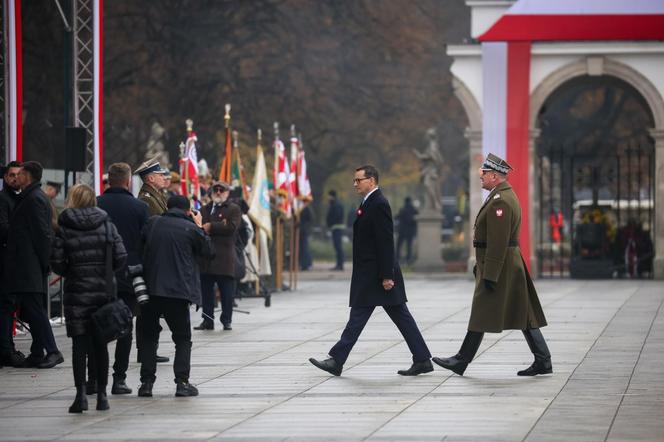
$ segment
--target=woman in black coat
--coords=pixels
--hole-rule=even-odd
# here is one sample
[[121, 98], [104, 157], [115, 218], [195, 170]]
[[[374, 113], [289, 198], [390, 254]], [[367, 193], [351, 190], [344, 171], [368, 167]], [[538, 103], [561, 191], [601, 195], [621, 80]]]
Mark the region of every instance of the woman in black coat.
[[51, 257], [51, 265], [55, 272], [64, 277], [64, 311], [68, 336], [72, 338], [73, 346], [72, 363], [75, 383], [77, 391], [76, 399], [69, 409], [70, 413], [79, 413], [87, 409], [87, 402], [85, 385], [86, 357], [88, 353], [95, 359], [97, 372], [97, 410], [107, 410], [109, 406], [106, 393], [109, 365], [109, 358], [106, 343], [96, 337], [91, 317], [101, 306], [115, 300], [107, 295], [105, 267], [106, 239], [106, 228], [111, 230], [113, 271], [120, 269], [125, 263], [127, 255], [122, 240], [115, 227], [110, 221], [107, 213], [97, 207], [94, 190], [86, 185], [81, 184], [73, 186], [68, 196], [67, 207], [60, 215], [58, 219], [59, 230], [56, 234]]

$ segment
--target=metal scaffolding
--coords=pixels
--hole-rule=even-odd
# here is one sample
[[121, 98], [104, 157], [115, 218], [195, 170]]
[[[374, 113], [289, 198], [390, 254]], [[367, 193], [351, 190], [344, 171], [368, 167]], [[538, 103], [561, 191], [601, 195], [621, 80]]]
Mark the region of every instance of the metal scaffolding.
[[90, 185], [94, 184], [94, 170], [95, 166], [94, 143], [95, 139], [94, 135], [94, 65], [93, 0], [73, 0], [73, 80], [74, 126], [86, 128], [86, 179]]

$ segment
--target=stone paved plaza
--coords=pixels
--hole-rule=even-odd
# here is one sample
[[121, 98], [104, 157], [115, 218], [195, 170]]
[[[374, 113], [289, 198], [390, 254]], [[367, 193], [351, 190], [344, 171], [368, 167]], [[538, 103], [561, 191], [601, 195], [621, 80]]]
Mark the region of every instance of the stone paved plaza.
[[[171, 364], [160, 364], [153, 398], [136, 397], [139, 367], [133, 354], [127, 383], [135, 390], [132, 396], [109, 396], [111, 409], [103, 413], [92, 409], [78, 416], [66, 413], [74, 395], [71, 367], [71, 345], [61, 326], [55, 329], [66, 362], [50, 370], [0, 368], [0, 440], [7, 440], [380, 440], [554, 440], [577, 441], [626, 440], [664, 441], [664, 283], [651, 281], [608, 281], [540, 280], [536, 282], [549, 324], [543, 331], [553, 355], [554, 375], [531, 378], [516, 377], [516, 371], [530, 365], [532, 357], [520, 331], [486, 335], [476, 359], [461, 378], [439, 367], [432, 373], [412, 378], [398, 376], [395, 371], [410, 366], [410, 352], [382, 309], [375, 312], [346, 365], [342, 377], [332, 377], [308, 364], [308, 357], [322, 357], [339, 336], [347, 318], [348, 274], [306, 274], [296, 291], [274, 294], [271, 308], [265, 308], [261, 299], [242, 299], [239, 306], [251, 314], [234, 314], [234, 331], [194, 332], [191, 381], [201, 389], [199, 398], [175, 398]], [[434, 356], [449, 356], [456, 352], [465, 333], [473, 284], [468, 280], [405, 275], [410, 307]], [[174, 350], [167, 327], [161, 337], [160, 353], [172, 356]], [[16, 344], [26, 353], [29, 347], [29, 337], [19, 337]], [[200, 315], [192, 311], [192, 325], [199, 322]]]

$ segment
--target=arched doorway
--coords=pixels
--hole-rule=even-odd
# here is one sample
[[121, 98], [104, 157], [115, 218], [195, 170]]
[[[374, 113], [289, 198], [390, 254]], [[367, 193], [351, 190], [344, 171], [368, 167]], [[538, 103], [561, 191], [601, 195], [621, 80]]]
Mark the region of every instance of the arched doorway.
[[609, 75], [597, 76], [581, 75], [560, 84], [547, 98], [537, 114], [537, 125], [541, 132], [536, 147], [536, 171], [539, 208], [536, 217], [538, 224], [536, 237], [539, 275], [543, 277], [607, 278], [614, 277], [652, 277], [654, 214], [655, 153], [654, 144], [647, 131], [656, 125], [651, 110], [643, 96], [627, 82]]

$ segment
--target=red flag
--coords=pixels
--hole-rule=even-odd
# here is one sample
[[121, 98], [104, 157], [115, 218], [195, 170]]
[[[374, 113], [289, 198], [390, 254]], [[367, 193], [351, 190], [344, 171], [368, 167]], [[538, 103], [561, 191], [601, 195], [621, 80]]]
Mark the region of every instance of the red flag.
[[278, 138], [274, 140], [275, 158], [274, 181], [274, 186], [278, 201], [277, 205], [278, 209], [288, 217], [291, 215], [290, 193], [290, 170], [288, 160], [286, 156], [285, 147], [282, 141]]
[[197, 137], [193, 130], [188, 130], [188, 137], [185, 146], [185, 150], [183, 158], [180, 159], [181, 189], [182, 195], [189, 197], [195, 197], [200, 200], [200, 185], [198, 175], [198, 165], [196, 145]]

